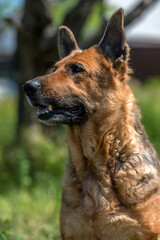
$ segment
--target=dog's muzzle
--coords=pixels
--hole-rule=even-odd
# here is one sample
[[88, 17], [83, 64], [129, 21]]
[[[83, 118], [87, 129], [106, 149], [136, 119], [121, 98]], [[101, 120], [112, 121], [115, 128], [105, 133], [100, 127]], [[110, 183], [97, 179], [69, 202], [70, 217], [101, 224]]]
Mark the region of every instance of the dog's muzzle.
[[67, 96], [59, 98], [56, 97], [56, 94], [50, 97], [51, 98], [45, 97], [45, 96], [44, 92], [43, 94], [43, 87], [41, 83], [41, 79], [37, 78], [39, 79], [31, 80], [27, 81], [23, 86], [24, 91], [29, 104], [37, 109], [38, 119], [42, 122], [46, 124], [50, 125], [53, 123], [77, 124], [83, 123], [86, 118], [86, 113], [85, 108], [82, 104], [81, 102], [77, 102], [77, 99], [72, 98]]

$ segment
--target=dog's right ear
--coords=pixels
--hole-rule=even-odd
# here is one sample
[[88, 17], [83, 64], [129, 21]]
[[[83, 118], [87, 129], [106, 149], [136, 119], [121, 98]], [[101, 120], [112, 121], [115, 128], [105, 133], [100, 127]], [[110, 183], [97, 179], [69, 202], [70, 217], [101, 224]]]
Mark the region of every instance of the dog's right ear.
[[79, 49], [78, 45], [72, 32], [69, 28], [65, 26], [61, 26], [59, 29], [58, 40], [58, 49], [60, 58], [63, 58], [67, 56], [71, 53], [71, 51], [78, 49]]

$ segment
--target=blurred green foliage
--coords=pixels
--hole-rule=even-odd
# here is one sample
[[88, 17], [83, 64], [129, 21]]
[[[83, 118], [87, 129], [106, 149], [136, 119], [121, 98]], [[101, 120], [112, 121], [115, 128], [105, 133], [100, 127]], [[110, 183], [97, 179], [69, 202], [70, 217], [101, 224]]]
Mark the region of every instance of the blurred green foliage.
[[[64, 164], [64, 160], [67, 155], [67, 148], [65, 139], [64, 126], [59, 128], [53, 127], [52, 130], [54, 134], [54, 141], [52, 140], [52, 136], [48, 137], [47, 138], [47, 134], [43, 134], [43, 129], [40, 124], [35, 125], [30, 127], [26, 130], [24, 130], [23, 137], [20, 143], [16, 143], [16, 126], [17, 108], [16, 110], [17, 103], [16, 99], [10, 99], [9, 101], [0, 101], [0, 166], [3, 171], [0, 176], [0, 180], [5, 184], [9, 184], [11, 179], [11, 184], [20, 186], [24, 187], [28, 187], [34, 183], [32, 182], [38, 182], [43, 180], [42, 175], [44, 176], [47, 171], [47, 176], [52, 175], [60, 180], [63, 170]], [[1, 184], [0, 190], [3, 190], [3, 186]], [[6, 185], [4, 185], [4, 189], [6, 190]]]
[[33, 187], [29, 191], [25, 188], [17, 189], [19, 188], [14, 188], [5, 194], [1, 195], [0, 200], [1, 219], [0, 224], [0, 238], [2, 233], [8, 240], [29, 240], [27, 239], [36, 240], [40, 240], [53, 239], [57, 240], [60, 239], [59, 228], [59, 222], [60, 198], [60, 183], [55, 179], [48, 179], [47, 181]]
[[[51, 128], [48, 127], [47, 131], [42, 128], [40, 124], [30, 127], [24, 131], [23, 137], [20, 143], [16, 142], [17, 100], [16, 99], [0, 100], [0, 167], [1, 171], [0, 178], [0, 210], [1, 214], [0, 223], [0, 239], [5, 240], [53, 240], [60, 239], [59, 226], [59, 216], [61, 197], [61, 180], [64, 169], [65, 161], [67, 157], [67, 147], [65, 139], [65, 127]], [[136, 96], [138, 105], [140, 106], [142, 114], [142, 120], [151, 141], [154, 145], [160, 155], [160, 130], [159, 126], [160, 116], [160, 79], [156, 78], [148, 80], [144, 85], [135, 82], [131, 82], [131, 86]]]
[[137, 100], [137, 104], [138, 104], [141, 110], [142, 120], [142, 122], [145, 127], [145, 128], [150, 140], [153, 144], [160, 156], [160, 129], [159, 125], [160, 117], [160, 78], [156, 77], [148, 79], [144, 85], [138, 84], [134, 84], [134, 81], [132, 85], [131, 85], [135, 94]]
[[16, 140], [17, 103], [17, 99], [0, 100], [0, 167], [1, 171], [0, 178], [1, 183], [0, 188], [0, 209], [1, 213], [0, 220], [0, 240], [42, 240], [47, 239], [51, 240], [55, 239], [56, 240], [60, 239], [59, 226], [59, 216], [61, 197], [61, 180], [67, 154], [67, 147], [65, 139], [65, 126], [52, 128], [53, 135], [50, 128], [46, 129], [42, 128], [40, 124], [35, 125], [24, 130], [21, 142], [17, 143]]
[[52, 5], [52, 15], [53, 21], [55, 25], [60, 26], [63, 22], [65, 16], [68, 12], [68, 10], [71, 11], [76, 5], [78, 1], [79, 0], [62, 0], [60, 1], [54, 1]]

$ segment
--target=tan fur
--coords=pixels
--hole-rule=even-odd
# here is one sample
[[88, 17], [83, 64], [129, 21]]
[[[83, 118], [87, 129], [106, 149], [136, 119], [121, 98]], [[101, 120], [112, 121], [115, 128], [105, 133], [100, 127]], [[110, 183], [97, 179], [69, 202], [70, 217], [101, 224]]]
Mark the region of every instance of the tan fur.
[[[67, 128], [67, 138], [69, 153], [69, 159], [67, 162], [62, 187], [62, 203], [60, 219], [61, 233], [63, 240], [151, 240], [156, 240], [160, 231], [160, 168], [157, 155], [148, 138], [140, 121], [140, 114], [134, 97], [127, 83], [129, 76], [130, 70], [128, 66], [128, 55], [125, 60], [119, 59], [114, 63], [103, 55], [96, 45], [86, 50], [76, 49], [56, 64], [54, 73], [41, 77], [41, 91], [44, 96], [50, 99], [53, 97], [58, 101], [69, 95], [71, 99], [79, 96], [81, 100], [86, 104], [89, 114], [87, 120], [81, 124], [69, 125]], [[68, 70], [71, 65], [77, 62], [83, 64], [86, 71], [73, 76], [68, 74]]]

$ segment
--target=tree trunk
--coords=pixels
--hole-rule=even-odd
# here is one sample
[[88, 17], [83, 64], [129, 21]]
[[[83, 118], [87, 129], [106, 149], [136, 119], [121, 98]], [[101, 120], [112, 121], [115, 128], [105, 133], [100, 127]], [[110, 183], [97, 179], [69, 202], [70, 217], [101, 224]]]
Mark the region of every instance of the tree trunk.
[[22, 130], [25, 125], [32, 122], [34, 118], [31, 112], [32, 112], [26, 103], [23, 90], [23, 85], [25, 81], [32, 79], [39, 75], [42, 69], [42, 65], [45, 66], [44, 61], [38, 61], [38, 56], [43, 59], [43, 56], [39, 56], [39, 51], [38, 46], [41, 38], [43, 34], [44, 30], [51, 22], [51, 17], [49, 11], [50, 7], [50, 3], [46, 0], [26, 0], [24, 12], [20, 25], [18, 29], [17, 38], [17, 48], [14, 59], [15, 64], [18, 87], [19, 91], [18, 112], [17, 135], [18, 138], [20, 138], [20, 134]]

